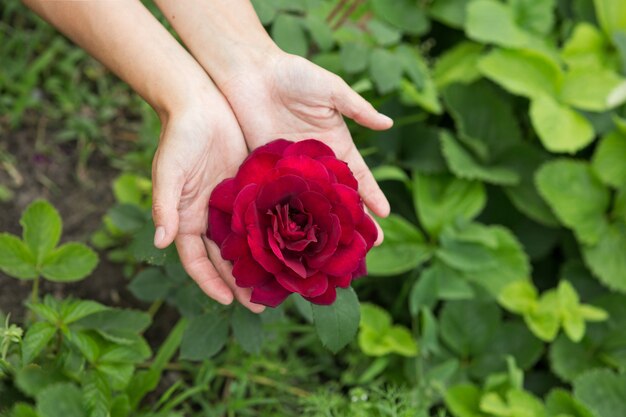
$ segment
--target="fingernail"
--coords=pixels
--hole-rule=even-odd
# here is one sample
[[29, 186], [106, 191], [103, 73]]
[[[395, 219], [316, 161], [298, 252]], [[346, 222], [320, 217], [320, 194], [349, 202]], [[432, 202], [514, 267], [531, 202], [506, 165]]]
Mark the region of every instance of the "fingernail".
[[165, 237], [165, 230], [163, 226], [160, 226], [156, 228], [154, 239], [154, 244], [155, 246], [159, 246], [163, 241]]
[[388, 116], [379, 112], [378, 114], [387, 121], [393, 124], [393, 119], [392, 119]]

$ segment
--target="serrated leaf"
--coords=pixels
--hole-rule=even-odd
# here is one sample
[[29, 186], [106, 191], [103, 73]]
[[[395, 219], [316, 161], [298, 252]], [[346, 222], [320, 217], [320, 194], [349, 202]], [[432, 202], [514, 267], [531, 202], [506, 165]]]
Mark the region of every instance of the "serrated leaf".
[[417, 6], [409, 0], [399, 0], [391, 2], [384, 0], [372, 0], [370, 4], [375, 15], [407, 33], [418, 35], [426, 33], [430, 27], [429, 22], [421, 8]]
[[25, 209], [20, 220], [23, 230], [23, 239], [33, 255], [38, 265], [41, 264], [44, 259], [55, 247], [60, 239], [62, 228], [62, 223], [61, 218], [57, 210], [48, 202], [44, 200], [36, 200]]
[[52, 324], [45, 322], [37, 322], [29, 327], [22, 341], [22, 363], [26, 365], [32, 362], [43, 350], [54, 336], [57, 330]]
[[328, 23], [320, 17], [312, 14], [308, 14], [304, 22], [312, 38], [321, 51], [327, 51], [333, 47], [334, 43], [333, 33]]
[[189, 320], [189, 324], [185, 331], [181, 344], [180, 353], [181, 359], [198, 361], [208, 359], [215, 355], [222, 349], [226, 342], [228, 335], [228, 321], [216, 313], [207, 313], [194, 317]]
[[439, 272], [437, 268], [439, 264], [435, 264], [422, 272], [413, 286], [409, 295], [409, 308], [412, 316], [416, 316], [422, 308], [431, 308], [436, 303], [438, 296], [438, 290]]
[[[438, 59], [435, 63], [433, 70], [433, 78], [438, 89], [440, 89], [448, 85], [456, 83], [467, 84], [471, 83], [478, 79], [481, 75], [477, 68], [478, 62], [484, 48], [482, 45], [467, 41], [460, 43], [454, 47], [445, 51]], [[440, 3], [436, 1], [435, 5]]]
[[377, 43], [381, 46], [390, 46], [396, 44], [400, 40], [402, 35], [399, 31], [387, 24], [377, 19], [371, 19], [367, 24], [367, 28], [373, 36]]
[[80, 327], [93, 329], [103, 333], [119, 331], [124, 331], [130, 333], [138, 334], [143, 332], [151, 323], [151, 317], [148, 313], [133, 310], [112, 308], [109, 307], [105, 310], [89, 315], [81, 319], [76, 322]]
[[614, 131], [604, 136], [599, 143], [594, 153], [592, 160], [592, 166], [595, 172], [598, 176], [605, 184], [618, 188], [626, 186], [626, 136], [618, 131]]
[[517, 25], [512, 9], [506, 5], [495, 0], [474, 0], [467, 5], [466, 10], [467, 15], [465, 25], [466, 34], [470, 39], [484, 43], [491, 43], [502, 46], [509, 47], [521, 47], [525, 45], [529, 42], [529, 36]]
[[554, 11], [556, 4], [556, 0], [509, 0], [516, 22], [523, 28], [529, 31], [534, 32], [540, 35], [545, 35], [549, 33], [552, 28], [554, 21]]
[[537, 307], [538, 299], [538, 292], [534, 285], [528, 280], [519, 280], [507, 285], [501, 292], [498, 298], [498, 302], [505, 308], [510, 311], [520, 314], [528, 313]]
[[159, 267], [151, 267], [145, 269], [135, 276], [128, 287], [132, 294], [141, 301], [152, 302], [160, 299], [164, 299], [172, 288], [172, 283]]
[[89, 417], [111, 417], [110, 408], [112, 401], [112, 397], [110, 388], [106, 378], [96, 371], [89, 371], [84, 379], [83, 390], [83, 395], [84, 403], [89, 413]]
[[67, 300], [62, 304], [61, 313], [61, 320], [67, 325], [88, 316], [108, 309], [109, 308], [97, 302], [89, 300]]
[[598, 112], [605, 111], [620, 104], [626, 99], [626, 95], [620, 94], [624, 89], [626, 81], [613, 71], [607, 69], [589, 68], [581, 68], [569, 71], [565, 74], [560, 95], [562, 102], [583, 110], [593, 111]]
[[594, 129], [590, 122], [579, 113], [566, 106], [559, 103], [549, 96], [541, 96], [532, 100], [530, 110], [531, 121], [542, 143], [546, 149], [552, 152], [561, 152], [574, 153], [590, 144], [593, 140], [594, 136]]
[[547, 341], [553, 341], [557, 335], [560, 325], [560, 313], [558, 307], [558, 299], [555, 290], [550, 290], [543, 293], [539, 301], [538, 307], [529, 313], [524, 315], [524, 320], [534, 334], [542, 340]]
[[608, 191], [600, 182], [594, 174], [589, 165], [581, 161], [561, 159], [546, 163], [536, 172], [536, 183], [540, 194], [549, 205], [562, 223], [573, 230], [580, 241], [586, 244], [595, 244], [606, 231], [608, 225], [603, 213], [608, 209], [610, 196]]
[[379, 93], [384, 94], [388, 93], [399, 87], [403, 72], [402, 63], [398, 56], [386, 49], [378, 48], [373, 50], [369, 57], [369, 69], [370, 75], [376, 86]]
[[59, 383], [50, 386], [40, 392], [37, 396], [37, 413], [42, 417], [86, 417], [87, 413], [83, 406], [82, 399], [82, 394], [80, 389], [71, 383]]
[[256, 354], [260, 353], [264, 340], [264, 334], [262, 321], [259, 315], [253, 313], [242, 307], [236, 307], [231, 320], [232, 329], [236, 340], [246, 352]]
[[271, 32], [271, 36], [278, 46], [286, 52], [289, 53], [302, 56], [306, 56], [308, 49], [308, 42], [303, 29], [303, 20], [288, 14], [280, 14], [275, 19], [272, 25]]
[[347, 42], [341, 46], [340, 57], [343, 69], [349, 74], [356, 73], [363, 71], [367, 68], [368, 62], [369, 60], [370, 48], [367, 44], [358, 42]]
[[0, 233], [0, 270], [15, 278], [22, 279], [33, 279], [37, 277], [38, 273], [36, 269], [36, 259], [26, 244], [16, 236], [6, 233]]
[[618, 375], [606, 369], [590, 371], [576, 378], [574, 382], [574, 397], [589, 409], [595, 417], [618, 417], [626, 414], [626, 374]]
[[584, 246], [582, 250], [584, 260], [595, 276], [607, 287], [622, 292], [626, 292], [626, 250], [626, 223], [621, 222], [617, 222], [603, 231], [596, 244], [592, 246]]
[[440, 328], [441, 336], [448, 346], [452, 350], [462, 357], [465, 358], [477, 355], [483, 352], [486, 348], [498, 326], [500, 319], [500, 311], [495, 303], [472, 301], [449, 301], [444, 306], [441, 312], [440, 321]]
[[334, 353], [336, 353], [348, 344], [355, 336], [359, 325], [360, 317], [360, 309], [358, 299], [356, 294], [352, 288], [344, 289], [337, 288], [337, 300], [331, 305], [325, 306], [312, 304], [314, 323], [319, 337], [323, 345]]
[[552, 389], [546, 398], [546, 409], [551, 416], [556, 416], [565, 415], [573, 417], [594, 417], [589, 410], [572, 397], [571, 393], [561, 388]]
[[447, 390], [444, 397], [445, 403], [454, 417], [482, 417], [482, 413], [480, 410], [480, 401], [482, 394], [480, 389], [475, 385], [468, 383], [463, 383], [465, 384], [454, 385]]
[[98, 257], [96, 253], [88, 247], [79, 243], [67, 243], [52, 252], [43, 260], [41, 268], [41, 274], [46, 278], [52, 281], [63, 282], [69, 282], [81, 280], [87, 276], [94, 270], [98, 263]]

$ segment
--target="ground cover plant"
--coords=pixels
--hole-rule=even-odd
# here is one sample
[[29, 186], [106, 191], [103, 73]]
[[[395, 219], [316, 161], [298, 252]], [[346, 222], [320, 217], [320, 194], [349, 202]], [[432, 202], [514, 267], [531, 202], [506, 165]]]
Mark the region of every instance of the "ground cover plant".
[[307, 58], [339, 75], [395, 122], [394, 128], [382, 134], [351, 125], [352, 135], [391, 202], [392, 215], [380, 221], [386, 240], [367, 255], [368, 275], [337, 291], [337, 301], [329, 306], [312, 304], [296, 294], [258, 316], [238, 306], [222, 307], [206, 298], [181, 268], [175, 249], [157, 250], [152, 245], [150, 162], [159, 129], [157, 118], [124, 84], [14, 0], [0, 4], [0, 232], [0, 416], [292, 416], [621, 417], [626, 415], [626, 5], [620, 0], [363, 0], [252, 1], [261, 20], [280, 48]]

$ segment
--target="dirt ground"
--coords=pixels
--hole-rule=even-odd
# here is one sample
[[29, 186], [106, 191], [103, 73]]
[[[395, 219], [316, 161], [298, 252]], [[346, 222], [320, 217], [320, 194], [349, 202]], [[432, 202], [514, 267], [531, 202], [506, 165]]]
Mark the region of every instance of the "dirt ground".
[[[64, 226], [61, 242], [72, 241], [88, 242], [90, 234], [99, 228], [102, 216], [113, 203], [111, 181], [119, 172], [109, 165], [107, 158], [97, 152], [92, 154], [87, 165], [86, 180], [79, 180], [76, 170], [78, 160], [75, 143], [58, 144], [51, 140], [41, 140], [41, 135], [53, 135], [48, 132], [41, 133], [29, 128], [3, 134], [0, 140], [0, 170], [0, 183], [10, 188], [14, 193], [13, 200], [0, 204], [0, 231], [21, 235], [19, 219], [24, 208], [37, 198], [46, 198], [60, 211]], [[64, 284], [42, 281], [41, 294], [49, 293], [59, 296], [70, 296], [94, 299], [112, 306], [129, 306], [137, 303], [125, 289], [126, 280], [122, 275], [120, 266], [109, 262], [100, 252], [100, 262], [93, 275], [78, 283]], [[20, 322], [24, 316], [23, 301], [29, 296], [31, 281], [19, 281], [0, 272], [0, 311], [12, 314], [12, 321]]]

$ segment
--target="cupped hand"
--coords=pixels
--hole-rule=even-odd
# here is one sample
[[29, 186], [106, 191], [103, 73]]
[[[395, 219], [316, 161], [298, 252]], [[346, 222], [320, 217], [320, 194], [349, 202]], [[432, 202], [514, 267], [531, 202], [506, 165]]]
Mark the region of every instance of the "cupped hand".
[[247, 149], [240, 128], [226, 100], [217, 93], [209, 102], [170, 116], [164, 121], [159, 145], [153, 160], [153, 217], [156, 228], [154, 245], [163, 249], [174, 241], [184, 268], [208, 296], [223, 304], [230, 304], [234, 297], [253, 312], [261, 312], [265, 307], [249, 302], [251, 290], [237, 287], [232, 274], [232, 266], [220, 256], [219, 248], [206, 238], [208, 218], [208, 203], [211, 192], [223, 179], [233, 176], [247, 155]]
[[390, 118], [377, 112], [372, 105], [355, 92], [338, 76], [298, 56], [279, 52], [267, 56], [263, 64], [252, 70], [243, 71], [229, 78], [220, 88], [230, 103], [237, 118], [249, 148], [254, 149], [274, 139], [283, 138], [295, 141], [310, 138], [322, 140], [333, 149], [339, 158], [346, 161], [359, 182], [359, 191], [366, 206], [377, 215], [383, 217], [388, 216], [390, 209], [389, 204], [354, 143], [342, 115], [352, 119], [361, 125], [376, 130], [386, 130], [394, 124]]

